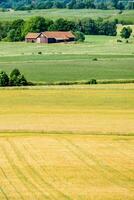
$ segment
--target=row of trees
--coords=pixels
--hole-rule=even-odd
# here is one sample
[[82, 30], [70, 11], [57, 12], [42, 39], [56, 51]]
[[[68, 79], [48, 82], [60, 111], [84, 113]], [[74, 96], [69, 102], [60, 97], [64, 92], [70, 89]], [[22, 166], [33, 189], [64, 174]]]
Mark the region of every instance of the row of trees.
[[38, 9], [42, 9], [59, 8], [78, 9], [88, 8], [99, 9], [132, 9], [134, 8], [132, 4], [133, 3], [128, 0], [124, 1], [116, 0], [33, 0], [35, 1], [31, 0], [0, 0], [0, 7], [5, 8], [12, 8], [16, 10], [25, 10]]
[[25, 77], [24, 78], [24, 74], [23, 76], [18, 69], [14, 69], [11, 73], [9, 77], [6, 72], [2, 71], [0, 73], [0, 86], [4, 87], [7, 86], [24, 86], [28, 85], [28, 83]]
[[88, 18], [83, 19], [76, 22], [75, 21], [67, 20], [60, 18], [54, 21], [49, 19], [46, 19], [42, 17], [33, 17], [26, 21], [22, 19], [18, 19], [12, 22], [0, 22], [0, 40], [11, 41], [20, 41], [24, 40], [25, 37], [28, 32], [41, 32], [49, 30], [50, 31], [64, 31], [81, 32], [87, 35], [104, 35], [115, 36], [116, 34], [116, 21], [104, 21], [104, 20], [100, 18], [96, 20], [95, 20]]

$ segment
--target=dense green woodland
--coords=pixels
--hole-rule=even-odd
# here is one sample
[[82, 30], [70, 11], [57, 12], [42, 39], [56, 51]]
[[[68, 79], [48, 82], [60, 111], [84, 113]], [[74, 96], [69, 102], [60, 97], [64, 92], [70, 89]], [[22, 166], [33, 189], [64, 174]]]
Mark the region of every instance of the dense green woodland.
[[28, 32], [43, 32], [48, 30], [49, 31], [71, 31], [75, 33], [79, 32], [88, 35], [104, 35], [115, 36], [116, 34], [116, 21], [102, 21], [104, 20], [100, 18], [96, 20], [95, 20], [88, 18], [82, 19], [77, 21], [66, 20], [62, 18], [60, 18], [54, 21], [55, 20], [46, 19], [42, 17], [33, 17], [28, 20], [24, 21], [23, 19], [19, 19], [15, 20], [12, 22], [0, 22], [0, 40], [7, 41], [23, 41], [25, 37]]
[[124, 1], [116, 0], [33, 0], [0, 0], [0, 7], [4, 9], [11, 8], [15, 9], [16, 10], [23, 10], [40, 9], [59, 8], [78, 9], [90, 8], [97, 9], [118, 9], [122, 10], [125, 9], [133, 9], [134, 7], [134, 5], [128, 0]]

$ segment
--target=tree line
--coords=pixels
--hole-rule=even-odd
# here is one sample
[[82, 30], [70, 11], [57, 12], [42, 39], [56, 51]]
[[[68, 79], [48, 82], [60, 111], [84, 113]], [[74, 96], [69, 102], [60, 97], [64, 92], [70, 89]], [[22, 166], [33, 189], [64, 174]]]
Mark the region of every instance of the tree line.
[[64, 31], [81, 32], [87, 35], [102, 35], [115, 36], [116, 34], [116, 21], [104, 21], [104, 20], [100, 18], [96, 20], [94, 20], [90, 18], [86, 18], [81, 20], [75, 21], [68, 20], [61, 18], [58, 19], [54, 21], [55, 20], [45, 19], [44, 17], [40, 17], [36, 16], [38, 17], [33, 17], [28, 20], [19, 19], [15, 20], [12, 22], [0, 22], [0, 40], [9, 41], [23, 41], [25, 37], [28, 32], [35, 32], [54, 31]]
[[128, 0], [124, 1], [116, 0], [33, 0], [35, 1], [31, 0], [0, 0], [0, 7], [2, 7], [4, 12], [4, 9], [8, 8], [12, 8], [16, 10], [23, 10], [40, 9], [44, 9], [57, 8], [80, 9], [89, 8], [96, 9], [121, 9], [119, 10], [128, 9], [134, 9], [134, 5]]

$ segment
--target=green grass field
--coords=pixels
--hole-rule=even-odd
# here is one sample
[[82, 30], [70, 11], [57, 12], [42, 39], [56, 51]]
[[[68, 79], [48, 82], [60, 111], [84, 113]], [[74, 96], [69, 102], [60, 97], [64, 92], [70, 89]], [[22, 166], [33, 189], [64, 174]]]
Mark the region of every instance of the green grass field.
[[[25, 75], [29, 81], [44, 82], [67, 81], [75, 81], [88, 80], [92, 78], [101, 79], [134, 79], [134, 41], [132, 36], [128, 45], [124, 41], [121, 43], [117, 43], [117, 37], [99, 36], [87, 36], [85, 43], [73, 44], [49, 44], [51, 45], [37, 44], [16, 43], [0, 42], [0, 69], [10, 73], [13, 68], [19, 68]], [[93, 58], [97, 58], [99, 61], [93, 61]], [[41, 51], [43, 55], [37, 55]]]
[[112, 85], [81, 86], [51, 87], [38, 87], [26, 89], [1, 89], [0, 92], [0, 200], [22, 200], [44, 199], [53, 200], [107, 200], [133, 200], [134, 196], [133, 186], [134, 182], [134, 122], [134, 84], [117, 85]]
[[33, 16], [42, 16], [47, 18], [56, 19], [62, 17], [66, 19], [75, 19], [75, 20], [83, 18], [88, 17], [95, 19], [99, 18], [99, 17], [103, 18], [107, 20], [111, 20], [116, 19], [123, 20], [129, 23], [134, 23], [134, 12], [133, 10], [129, 10], [123, 11], [122, 15], [121, 13], [120, 15], [118, 10], [102, 10], [84, 9], [73, 10], [65, 9], [44, 9], [46, 10], [41, 10], [23, 11], [18, 11], [4, 12], [0, 12], [0, 20], [3, 21], [14, 20], [20, 18], [27, 19]]

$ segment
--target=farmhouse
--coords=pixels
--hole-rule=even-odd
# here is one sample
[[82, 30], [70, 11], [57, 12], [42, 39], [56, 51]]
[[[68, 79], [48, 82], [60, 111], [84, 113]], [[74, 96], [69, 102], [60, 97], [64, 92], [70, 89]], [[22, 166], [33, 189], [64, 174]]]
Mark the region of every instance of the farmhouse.
[[67, 42], [71, 42], [75, 40], [75, 38], [74, 34], [71, 33], [73, 32], [67, 31], [69, 32], [57, 31], [45, 31], [47, 32], [37, 33], [28, 33], [25, 38], [25, 41], [28, 42], [44, 43], [54, 43]]
[[37, 41], [37, 38], [42, 34], [40, 33], [28, 33], [25, 38], [25, 41], [28, 42], [33, 42], [33, 43]]

